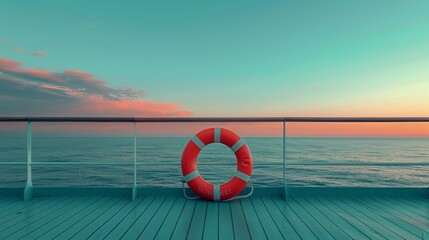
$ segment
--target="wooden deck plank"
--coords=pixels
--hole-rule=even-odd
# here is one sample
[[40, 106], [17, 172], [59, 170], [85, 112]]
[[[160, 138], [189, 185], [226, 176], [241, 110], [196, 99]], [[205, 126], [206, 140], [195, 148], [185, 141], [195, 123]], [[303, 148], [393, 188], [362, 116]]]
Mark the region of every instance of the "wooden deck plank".
[[187, 238], [188, 239], [201, 239], [203, 235], [203, 233], [205, 221], [207, 209], [207, 201], [203, 200], [195, 200], [197, 201], [195, 209], [193, 214], [191, 223], [188, 231]]
[[1, 197], [0, 195], [0, 210], [2, 210], [7, 206], [10, 204], [15, 204], [19, 202], [17, 198], [11, 197]]
[[0, 213], [0, 225], [10, 221], [16, 218], [20, 217], [21, 214], [26, 213], [37, 211], [40, 208], [42, 208], [51, 202], [55, 201], [59, 198], [58, 197], [56, 198], [39, 198], [33, 202], [34, 201], [28, 202], [20, 201], [15, 205], [14, 205]]
[[31, 204], [28, 203], [30, 202], [25, 202], [20, 200], [18, 201], [11, 200], [11, 203], [6, 205], [2, 208], [0, 210], [0, 224], [4, 221], [6, 221], [6, 216], [8, 221], [10, 219], [16, 214], [16, 213], [21, 211], [22, 209], [26, 207], [30, 207], [34, 208], [33, 203], [37, 203], [37, 202], [42, 200], [40, 199], [36, 199], [39, 201], [36, 201]]
[[112, 229], [110, 231], [105, 237], [105, 238], [110, 239], [120, 239], [126, 232], [135, 222], [149, 207], [156, 197], [152, 196], [150, 197], [145, 197], [136, 208], [132, 211], [117, 225]]
[[53, 230], [60, 225], [65, 228], [65, 226], [64, 222], [74, 216], [77, 212], [81, 211], [89, 206], [95, 202], [99, 199], [101, 199], [101, 197], [93, 197], [91, 198], [83, 198], [86, 200], [80, 204], [76, 205], [75, 208], [72, 209], [67, 212], [67, 214], [64, 214], [56, 218], [55, 221], [50, 222], [37, 229], [32, 232], [31, 233], [31, 237], [38, 238], [50, 232], [54, 232], [57, 230]]
[[405, 199], [402, 197], [392, 197], [386, 199], [396, 202], [402, 202], [402, 205], [410, 207], [417, 210], [421, 210], [425, 212], [428, 210], [429, 204], [428, 206], [422, 205], [423, 204], [419, 201], [416, 202], [411, 199]]
[[24, 202], [22, 197], [16, 196], [10, 196], [4, 195], [0, 195], [0, 207], [6, 202], [14, 201], [12, 202], [22, 201]]
[[[106, 221], [107, 221], [120, 211], [126, 204], [130, 202], [129, 199], [121, 198], [111, 208], [109, 208], [104, 212], [98, 216], [95, 220], [90, 223], [89, 223], [76, 233], [71, 239], [86, 239], [90, 236], [99, 228], [104, 225]], [[83, 222], [86, 219], [82, 219]]]
[[347, 235], [353, 239], [382, 239], [380, 238], [376, 238], [379, 236], [371, 236], [371, 238], [364, 234], [365, 233], [364, 229], [359, 229], [356, 225], [351, 223], [343, 218], [334, 211], [323, 204], [313, 197], [305, 197], [304, 199], [311, 204], [327, 218], [339, 228], [343, 230]]
[[277, 206], [273, 201], [271, 197], [265, 196], [261, 198], [263, 201], [267, 209], [274, 220], [274, 222], [277, 226], [283, 237], [287, 239], [300, 239], [299, 235], [293, 227], [288, 219], [284, 217], [284, 216], [279, 210]]
[[232, 219], [235, 239], [243, 239], [247, 240], [250, 239], [250, 236], [248, 228], [246, 221], [240, 201], [236, 200], [230, 201]]
[[0, 198], [0, 212], [2, 212], [7, 209], [8, 209], [12, 206], [16, 204], [17, 205], [22, 204], [25, 202], [21, 200], [23, 199], [19, 199], [14, 197], [8, 197], [4, 198]]
[[23, 201], [17, 201], [12, 199], [9, 201], [4, 203], [4, 205], [1, 205], [0, 208], [0, 212], [2, 216], [4, 216], [8, 215], [7, 211], [11, 211], [11, 209], [21, 207], [25, 205], [25, 202]]
[[193, 214], [195, 209], [196, 203], [196, 201], [192, 200], [187, 200], [182, 212], [177, 222], [172, 234], [171, 239], [186, 239], [188, 233], [189, 227], [191, 224]]
[[134, 201], [129, 201], [129, 198], [124, 200], [128, 201], [121, 210], [108, 219], [108, 221], [106, 222], [89, 236], [88, 237], [87, 239], [103, 239], [119, 224], [132, 212], [140, 205], [142, 204], [143, 198], [139, 198], [141, 199], [137, 199]]
[[429, 207], [429, 197], [427, 198], [405, 198], [407, 199], [401, 198], [402, 199], [408, 201], [413, 202], [425, 208], [426, 209], [428, 209]]
[[10, 196], [0, 196], [0, 208], [1, 206], [4, 202], [7, 202], [11, 200], [15, 200], [16, 202], [17, 198], [18, 197]]
[[56, 226], [52, 229], [39, 237], [42, 239], [54, 239], [65, 231], [70, 228], [78, 222], [84, 217], [90, 214], [101, 205], [106, 203], [110, 199], [112, 198], [108, 197], [98, 197], [94, 201], [90, 201], [87, 205], [83, 205], [82, 208], [79, 208], [74, 211], [73, 211], [72, 215], [67, 216], [65, 221], [64, 221], [59, 225]]
[[37, 199], [27, 202], [22, 201], [18, 201], [17, 204], [15, 204], [11, 206], [7, 209], [1, 212], [0, 213], [0, 225], [4, 223], [5, 222], [10, 221], [14, 218], [17, 217], [24, 212], [33, 211], [34, 211], [38, 208], [41, 207], [50, 202], [55, 201], [56, 198], [37, 198]]
[[[402, 202], [394, 202], [397, 200], [393, 200], [389, 198], [383, 201], [379, 199], [375, 198], [373, 200], [384, 205], [394, 209], [394, 210], [410, 217], [411, 222], [417, 221], [424, 225], [428, 226], [429, 228], [429, 216], [425, 217], [420, 214], [416, 213], [414, 208], [403, 204]], [[411, 220], [414, 219], [416, 220]]]
[[52, 214], [56, 211], [60, 209], [63, 205], [76, 199], [58, 198], [51, 207], [47, 204], [39, 206], [37, 210], [33, 211], [30, 209], [20, 214], [13, 219], [2, 224], [2, 229], [0, 229], [0, 237], [2, 240], [27, 226], [31, 225], [32, 222], [36, 222], [43, 218]]
[[139, 239], [154, 239], [158, 232], [164, 221], [168, 221], [171, 219], [166, 219], [166, 218], [174, 204], [177, 199], [177, 196], [167, 196], [167, 198], [156, 213], [155, 215], [145, 228], [142, 228], [142, 231], [139, 237]]
[[75, 200], [71, 198], [60, 198], [53, 203], [47, 202], [43, 207], [39, 207], [37, 210], [33, 211], [31, 209], [21, 214], [16, 218], [3, 224], [2, 225], [2, 229], [0, 229], [0, 238], [4, 238], [25, 227], [33, 222], [40, 220], [42, 218], [51, 217], [49, 216], [59, 210], [67, 204]]
[[399, 235], [398, 235], [390, 229], [386, 227], [379, 223], [375, 222], [370, 218], [364, 214], [354, 208], [339, 198], [325, 197], [321, 197], [321, 199], [326, 199], [326, 201], [330, 201], [333, 205], [347, 212], [348, 218], [354, 218], [358, 220], [365, 225], [366, 225], [372, 229], [373, 231], [377, 233], [384, 238], [390, 239], [394, 239], [403, 238]]
[[219, 227], [219, 204], [220, 203], [211, 201], [212, 202], [208, 202], [207, 209], [206, 217], [204, 225], [204, 232], [203, 239], [211, 240], [218, 239]]
[[386, 214], [382, 214], [384, 213], [378, 210], [380, 209], [375, 210], [366, 205], [354, 200], [354, 199], [348, 197], [346, 201], [350, 205], [354, 208], [367, 216], [375, 221], [381, 224], [387, 228], [391, 229], [391, 231], [406, 239], [418, 239], [417, 236], [402, 227], [396, 223], [393, 218], [387, 218], [390, 216]]
[[68, 204], [63, 206], [54, 213], [50, 215], [47, 217], [42, 218], [35, 222], [29, 222], [25, 227], [20, 230], [14, 232], [10, 237], [10, 239], [20, 239], [24, 237], [33, 238], [34, 238], [37, 233], [36, 230], [37, 231], [48, 225], [58, 222], [58, 219], [65, 215], [66, 216], [68, 216], [70, 210], [80, 205], [80, 204], [84, 204], [87, 199], [88, 201], [88, 198], [87, 198], [81, 197], [83, 198], [78, 198], [74, 201], [69, 203]]
[[156, 239], [161, 240], [165, 239], [169, 239], [171, 236], [177, 223], [186, 203], [186, 199], [182, 197], [178, 197], [167, 216], [166, 217], [166, 221], [164, 221], [158, 233], [155, 238]]
[[267, 239], [267, 237], [263, 228], [261, 224], [261, 222], [258, 216], [250, 199], [246, 198], [241, 200], [241, 203], [244, 215], [245, 216], [251, 239]]
[[281, 233], [274, 221], [272, 217], [265, 206], [260, 196], [254, 196], [256, 197], [251, 197], [250, 199], [258, 216], [261, 220], [261, 224], [268, 239], [279, 239], [284, 238]]
[[[429, 225], [429, 218], [428, 213], [429, 215], [429, 209], [427, 209], [423, 215], [418, 213], [420, 213], [420, 211], [416, 211], [416, 208], [412, 205], [408, 203], [407, 202], [406, 200], [402, 201], [400, 201], [397, 199], [394, 200], [390, 199], [389, 198], [389, 202], [387, 204], [393, 205], [397, 205], [401, 206], [397, 209], [399, 210], [400, 209], [406, 211], [412, 218], [417, 219], [426, 225]], [[382, 200], [377, 200], [380, 201]]]
[[359, 199], [353, 199], [356, 201], [366, 206], [374, 211], [380, 212], [384, 217], [397, 225], [402, 228], [419, 237], [422, 235], [422, 231], [429, 235], [429, 226], [428, 224], [427, 228], [420, 228], [414, 224], [409, 223], [411, 222], [405, 221], [408, 219], [406, 215], [395, 209], [390, 208], [384, 204], [380, 204], [374, 200], [365, 198], [366, 199], [357, 198]]
[[228, 240], [230, 239], [234, 239], [234, 231], [233, 227], [231, 211], [230, 204], [229, 202], [220, 202], [219, 205], [219, 239], [224, 239]]
[[93, 205], [94, 207], [90, 213], [91, 214], [85, 214], [81, 218], [81, 219], [57, 236], [55, 237], [58, 239], [69, 239], [83, 229], [89, 224], [90, 224], [102, 214], [110, 208], [114, 206], [119, 200], [118, 198], [109, 198], [107, 201], [101, 204]]
[[302, 220], [296, 214], [286, 203], [284, 200], [278, 197], [272, 197], [273, 202], [275, 203], [279, 210], [290, 222], [291, 224], [294, 228], [299, 234], [302, 239], [318, 239], [314, 234]]
[[287, 202], [287, 205], [292, 208], [292, 209], [306, 224], [318, 238], [327, 239], [334, 239], [334, 237], [318, 222], [316, 218], [309, 213], [306, 209], [306, 207], [301, 206], [294, 198], [290, 197]]
[[26, 203], [17, 198], [2, 201], [13, 208], [2, 207], [5, 211], [1, 213], [7, 218], [0, 218], [0, 239], [70, 239], [134, 239], [138, 237], [145, 239], [224, 239], [267, 239], [326, 239], [326, 236], [319, 235], [321, 229], [334, 239], [401, 239], [424, 239], [429, 237], [429, 204], [428, 199], [408, 197], [357, 197], [325, 197], [319, 196], [289, 197], [287, 203], [279, 197], [260, 195], [232, 202], [209, 202], [201, 200], [189, 200], [173, 195], [161, 195], [154, 197], [143, 198], [133, 202], [126, 198], [111, 197], [37, 198]]
[[352, 215], [332, 202], [326, 199], [323, 199], [319, 197], [316, 197], [318, 202], [320, 202], [328, 208], [346, 221], [350, 223], [361, 232], [371, 239], [386, 239], [385, 237], [378, 232], [373, 230], [371, 227], [364, 223], [358, 218]]
[[406, 200], [402, 198], [392, 198], [388, 200], [391, 200], [395, 202], [395, 204], [399, 204], [403, 207], [407, 209], [409, 209], [416, 214], [421, 216], [427, 218], [429, 217], [429, 205], [427, 206], [422, 206], [422, 205], [409, 200]]
[[340, 228], [335, 224], [325, 215], [316, 207], [319, 205], [314, 205], [306, 200], [305, 198], [301, 197], [297, 198], [295, 197], [290, 197], [291, 201], [295, 201], [297, 203], [304, 209], [327, 231], [335, 238], [346, 239], [351, 239], [351, 237], [347, 234], [348, 230], [349, 229], [342, 229]]
[[127, 231], [121, 238], [126, 239], [137, 239], [139, 236], [142, 230], [144, 230], [154, 216], [159, 210], [167, 198], [166, 196], [157, 196], [152, 202], [145, 212], [143, 212], [139, 218], [133, 223]]

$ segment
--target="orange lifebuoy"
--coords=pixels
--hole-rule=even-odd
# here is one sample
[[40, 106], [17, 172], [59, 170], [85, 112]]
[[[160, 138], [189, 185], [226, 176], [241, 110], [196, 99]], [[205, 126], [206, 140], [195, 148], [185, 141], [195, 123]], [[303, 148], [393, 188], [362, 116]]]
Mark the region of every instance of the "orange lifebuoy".
[[[217, 201], [226, 200], [235, 196], [241, 192], [245, 188], [251, 177], [253, 164], [250, 150], [246, 143], [235, 133], [227, 129], [221, 128], [209, 128], [201, 131], [191, 138], [187, 144], [182, 155], [181, 166], [184, 180], [195, 193], [204, 199]], [[199, 173], [197, 167], [197, 157], [201, 150], [206, 146], [213, 143], [220, 143], [229, 147], [235, 154], [237, 161], [237, 172], [230, 180], [225, 183], [219, 185], [215, 185], [205, 181]]]

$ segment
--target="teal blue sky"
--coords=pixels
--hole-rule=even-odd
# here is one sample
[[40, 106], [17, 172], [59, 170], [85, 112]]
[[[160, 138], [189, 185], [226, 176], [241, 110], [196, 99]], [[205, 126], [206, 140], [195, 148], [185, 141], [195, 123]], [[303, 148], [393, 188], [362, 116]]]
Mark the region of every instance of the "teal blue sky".
[[73, 69], [89, 73], [106, 82], [113, 89], [126, 87], [144, 91], [143, 99], [156, 103], [173, 103], [196, 116], [277, 116], [281, 115], [364, 116], [428, 116], [429, 88], [429, 1], [204, 1], [2, 1], [0, 12], [0, 57], [24, 64], [22, 68], [41, 69], [53, 72], [61, 72], [65, 69]]

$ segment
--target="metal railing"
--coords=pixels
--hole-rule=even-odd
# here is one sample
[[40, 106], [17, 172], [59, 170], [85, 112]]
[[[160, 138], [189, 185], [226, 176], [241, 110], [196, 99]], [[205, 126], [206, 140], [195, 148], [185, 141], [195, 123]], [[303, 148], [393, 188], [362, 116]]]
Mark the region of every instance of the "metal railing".
[[[282, 178], [284, 193], [285, 197], [287, 195], [286, 170], [286, 166], [388, 166], [429, 166], [429, 162], [398, 162], [394, 163], [390, 162], [324, 162], [286, 162], [286, 122], [329, 123], [393, 123], [429, 122], [429, 117], [185, 117], [153, 118], [119, 117], [0, 117], [0, 122], [27, 122], [27, 162], [0, 162], [0, 165], [27, 165], [27, 179], [24, 191], [24, 200], [31, 200], [33, 187], [32, 182], [32, 165], [96, 165], [133, 166], [133, 179], [132, 198], [135, 199], [137, 195], [137, 166], [142, 165], [147, 166], [181, 164], [178, 162], [137, 162], [137, 144], [136, 123], [194, 123], [199, 122], [203, 123], [214, 122], [247, 122], [260, 123], [275, 122], [282, 123], [282, 163], [253, 163], [254, 166], [262, 165], [266, 166], [271, 165], [278, 166], [282, 166]], [[133, 123], [133, 137], [134, 141], [133, 148], [133, 163], [119, 162], [32, 162], [32, 122], [69, 122], [74, 123], [78, 122], [117, 123]], [[225, 162], [220, 163], [201, 163], [201, 165], [234, 165], [237, 163]]]

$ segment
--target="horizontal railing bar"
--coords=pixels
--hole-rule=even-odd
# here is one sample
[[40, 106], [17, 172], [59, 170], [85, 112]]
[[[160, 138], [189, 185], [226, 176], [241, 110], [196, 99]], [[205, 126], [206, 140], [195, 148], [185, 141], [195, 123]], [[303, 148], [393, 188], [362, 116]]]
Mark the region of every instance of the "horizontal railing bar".
[[155, 118], [149, 117], [145, 118], [131, 117], [0, 117], [0, 122], [28, 122], [26, 121], [35, 122], [162, 122], [236, 122], [311, 122], [429, 122], [429, 117], [177, 117]]
[[0, 162], [0, 165], [25, 165], [28, 163], [24, 162]]
[[[286, 163], [286, 166], [429, 166], [429, 162], [296, 162], [294, 163]], [[134, 163], [112, 162], [32, 162], [31, 165], [78, 165], [82, 166], [87, 165], [107, 165], [128, 166], [132, 166]], [[141, 162], [136, 165], [145, 166], [172, 165], [180, 165], [180, 162]], [[266, 162], [264, 163], [253, 163], [253, 165], [260, 166], [279, 166], [284, 165], [280, 162]], [[236, 162], [220, 162], [218, 163], [198, 163], [198, 165], [236, 165]], [[0, 165], [24, 165], [27, 163], [17, 162], [0, 162]]]
[[[148, 166], [153, 165], [180, 165], [180, 162], [163, 162], [153, 163], [147, 162], [149, 163], [137, 163], [137, 165], [144, 165]], [[198, 165], [217, 165], [232, 166], [237, 164], [234, 162], [223, 162], [218, 163], [198, 163]], [[270, 163], [266, 162], [268, 163], [253, 163], [254, 166], [263, 166], [278, 165], [282, 165], [282, 163]]]
[[[110, 165], [127, 166], [131, 166], [135, 163], [112, 162], [32, 162], [31, 165], [78, 165], [82, 166], [89, 165]], [[165, 165], [180, 165], [180, 162], [140, 162], [142, 163], [137, 163], [136, 165], [150, 166]], [[223, 163], [198, 163], [198, 165], [236, 165], [236, 163], [234, 162], [227, 162]], [[255, 163], [252, 165], [283, 165], [280, 163]]]
[[122, 166], [133, 165], [133, 163], [117, 162], [32, 162], [31, 165], [82, 165], [80, 166], [89, 165], [115, 165]]
[[352, 162], [346, 163], [348, 162], [326, 163], [309, 162], [305, 163], [287, 163], [286, 166], [429, 166], [429, 162], [377, 162]]

